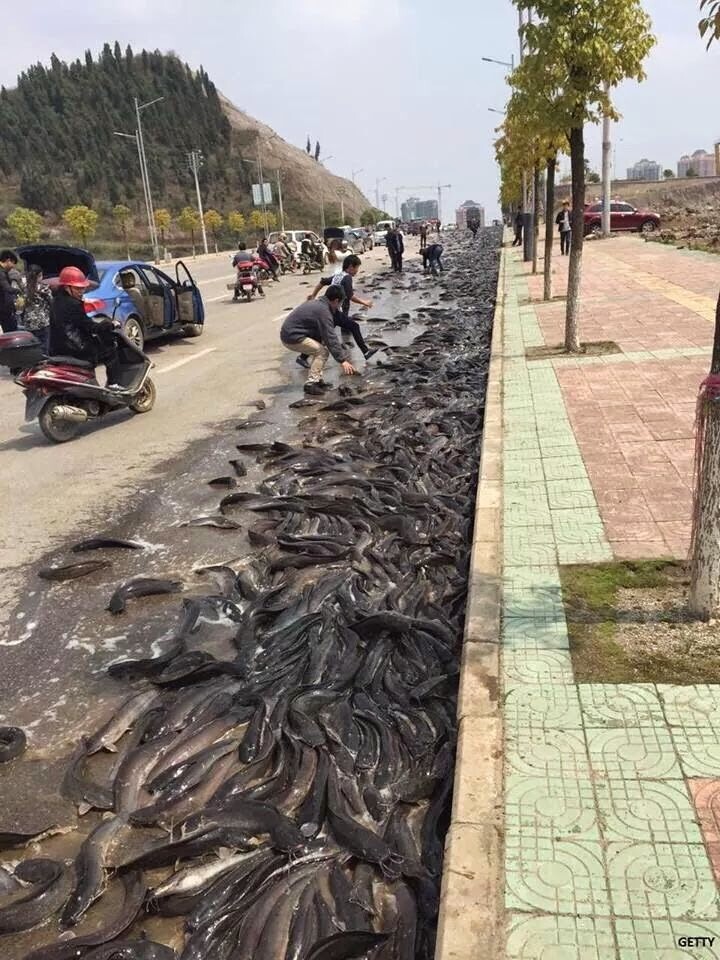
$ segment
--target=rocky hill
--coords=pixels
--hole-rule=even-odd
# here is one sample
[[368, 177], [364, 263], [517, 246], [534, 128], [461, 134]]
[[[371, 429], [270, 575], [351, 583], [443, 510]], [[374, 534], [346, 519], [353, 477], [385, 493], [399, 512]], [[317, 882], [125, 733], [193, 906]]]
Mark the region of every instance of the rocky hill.
[[255, 176], [255, 166], [245, 163], [261, 151], [267, 179], [273, 180], [279, 168], [289, 225], [319, 224], [322, 197], [328, 222], [338, 221], [342, 204], [348, 221], [356, 221], [369, 203], [351, 182], [335, 176], [300, 149], [284, 141], [276, 132], [237, 108], [218, 92], [205, 69], [193, 70], [174, 55], [145, 51], [139, 53], [106, 44], [97, 59], [90, 53], [68, 65], [53, 55], [49, 66], [34, 65], [22, 74], [15, 89], [0, 88], [0, 180], [0, 222], [18, 204], [37, 210], [52, 224], [70, 204], [85, 203], [108, 217], [113, 204], [128, 204], [142, 223], [142, 191], [135, 142], [115, 136], [115, 132], [135, 132], [134, 96], [142, 102], [164, 98], [142, 114], [150, 180], [156, 207], [167, 207], [175, 215], [185, 204], [194, 205], [194, 186], [187, 162], [188, 151], [200, 149], [205, 159], [199, 175], [205, 204], [226, 213], [232, 210], [251, 211], [250, 185]]

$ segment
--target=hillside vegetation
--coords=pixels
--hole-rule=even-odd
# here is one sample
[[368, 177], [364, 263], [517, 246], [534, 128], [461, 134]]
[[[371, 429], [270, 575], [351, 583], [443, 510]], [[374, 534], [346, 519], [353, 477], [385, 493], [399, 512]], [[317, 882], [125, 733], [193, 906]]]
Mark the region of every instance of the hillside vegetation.
[[[84, 204], [99, 212], [99, 235], [113, 233], [111, 209], [119, 203], [131, 208], [136, 235], [143, 236], [144, 203], [135, 141], [117, 137], [114, 132], [135, 133], [134, 96], [142, 103], [162, 97], [162, 101], [143, 112], [143, 129], [155, 208], [167, 208], [175, 219], [183, 207], [195, 204], [194, 185], [186, 154], [197, 148], [205, 157], [199, 177], [204, 204], [226, 215], [231, 211], [252, 212], [250, 183], [258, 178], [252, 163], [260, 150], [267, 180], [274, 182], [280, 171], [288, 226], [319, 226], [321, 198], [328, 223], [339, 221], [342, 203], [347, 220], [356, 221], [369, 203], [351, 182], [332, 175], [304, 151], [285, 142], [268, 127], [236, 108], [218, 91], [204, 68], [193, 70], [175, 55], [144, 51], [138, 54], [106, 43], [97, 59], [90, 53], [68, 65], [53, 55], [49, 66], [33, 65], [19, 77], [16, 89], [0, 88], [0, 170], [3, 182], [0, 192], [0, 217], [3, 238], [8, 238], [5, 221], [17, 205], [42, 213], [49, 236], [62, 235], [62, 212], [71, 205]], [[167, 233], [178, 236], [181, 229], [174, 222]]]

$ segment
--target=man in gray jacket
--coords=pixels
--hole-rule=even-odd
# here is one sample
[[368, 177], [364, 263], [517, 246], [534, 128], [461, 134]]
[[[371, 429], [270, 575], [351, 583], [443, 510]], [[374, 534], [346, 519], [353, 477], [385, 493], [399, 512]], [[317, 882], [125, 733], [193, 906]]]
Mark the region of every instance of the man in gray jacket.
[[304, 302], [289, 313], [285, 319], [280, 332], [281, 341], [286, 348], [300, 354], [304, 354], [311, 358], [311, 363], [308, 378], [304, 388], [306, 394], [318, 396], [331, 386], [323, 381], [322, 375], [330, 353], [341, 366], [345, 374], [351, 375], [356, 372], [335, 331], [334, 318], [344, 298], [344, 291], [339, 286], [330, 286], [325, 296], [319, 300]]

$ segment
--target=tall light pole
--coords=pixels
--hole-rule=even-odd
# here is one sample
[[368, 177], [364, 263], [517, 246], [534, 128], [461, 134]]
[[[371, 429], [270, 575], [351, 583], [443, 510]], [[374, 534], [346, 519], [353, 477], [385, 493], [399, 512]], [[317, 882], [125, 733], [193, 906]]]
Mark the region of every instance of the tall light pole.
[[159, 97], [145, 103], [140, 104], [136, 96], [134, 102], [136, 116], [138, 144], [141, 161], [141, 174], [144, 178], [146, 186], [146, 194], [149, 211], [149, 218], [154, 257], [156, 261], [159, 259], [159, 249], [157, 236], [157, 232], [154, 220], [154, 211], [146, 158], [141, 118], [141, 112], [151, 106], [165, 99], [163, 97]]
[[380, 195], [380, 185], [387, 180], [387, 177], [378, 178], [376, 180], [375, 192], [376, 202], [376, 208], [380, 210], [380, 202], [381, 198]]
[[198, 174], [200, 166], [203, 164], [204, 160], [202, 153], [198, 149], [191, 151], [188, 155], [188, 162], [194, 177], [196, 192], [198, 211], [200, 219], [204, 252], [207, 255], [209, 251], [208, 246], [201, 195], [200, 191]]
[[[609, 110], [605, 110], [603, 116], [602, 166], [603, 203], [602, 220], [602, 229], [603, 237], [609, 238], [611, 233], [611, 181], [612, 147], [610, 129], [610, 122]], [[604, 92], [609, 104], [610, 85], [606, 82], [604, 86]]]
[[149, 235], [151, 245], [155, 256], [155, 228], [153, 212], [148, 194], [147, 183], [144, 173], [143, 159], [137, 131], [133, 134], [127, 134], [122, 132], [114, 131], [114, 135], [120, 137], [132, 140], [135, 142], [138, 154], [146, 211], [148, 221]]
[[356, 185], [356, 178], [359, 174], [364, 172], [364, 168], [359, 168], [361, 169], [353, 170], [351, 172], [351, 179], [354, 185], [355, 183]]
[[280, 169], [278, 167], [277, 174], [278, 204], [279, 206], [280, 222], [281, 232], [285, 233], [285, 221], [283, 201]]
[[442, 224], [442, 193], [443, 189], [451, 189], [453, 185], [449, 184], [444, 185], [438, 184], [437, 188], [438, 196], [438, 220], [441, 226]]
[[485, 62], [497, 64], [503, 66], [509, 67], [513, 72], [515, 68], [515, 60], [514, 55], [511, 55], [511, 59], [509, 62], [493, 58], [486, 57], [482, 57], [481, 60]]
[[[320, 196], [321, 218], [321, 230], [324, 232], [326, 226], [324, 198], [324, 193], [321, 180], [320, 187]], [[324, 164], [330, 160], [335, 158], [333, 154], [322, 158], [318, 157], [318, 162]]]

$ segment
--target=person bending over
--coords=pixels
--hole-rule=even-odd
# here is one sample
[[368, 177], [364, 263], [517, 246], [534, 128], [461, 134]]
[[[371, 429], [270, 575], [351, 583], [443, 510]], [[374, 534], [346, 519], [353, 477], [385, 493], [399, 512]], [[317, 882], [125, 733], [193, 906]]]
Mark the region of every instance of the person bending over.
[[322, 376], [330, 353], [341, 366], [345, 374], [352, 375], [356, 372], [335, 331], [334, 318], [341, 306], [344, 296], [343, 290], [337, 286], [330, 286], [325, 296], [317, 300], [304, 302], [289, 313], [283, 322], [280, 333], [281, 342], [287, 349], [311, 357], [309, 374], [303, 390], [310, 396], [319, 396], [333, 385], [324, 381]]
[[441, 272], [445, 272], [441, 260], [444, 248], [441, 244], [435, 243], [421, 249], [421, 253], [423, 260], [423, 268], [426, 273], [430, 270], [435, 277]]
[[[313, 301], [324, 287], [337, 286], [343, 290], [344, 296], [341, 309], [334, 314], [335, 325], [339, 327], [345, 332], [351, 335], [367, 361], [378, 351], [368, 347], [358, 322], [349, 316], [350, 304], [355, 303], [366, 309], [371, 309], [373, 305], [373, 300], [363, 300], [354, 293], [354, 279], [357, 275], [361, 267], [361, 258], [354, 254], [346, 256], [342, 265], [342, 270], [331, 277], [322, 278], [307, 299]], [[302, 355], [296, 359], [301, 366], [308, 366], [308, 358]]]

